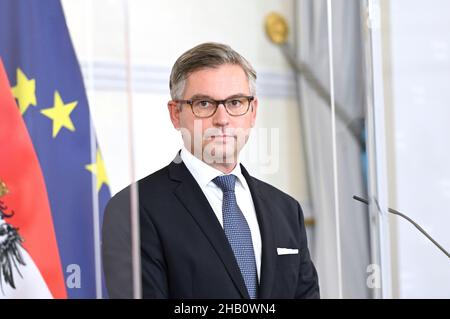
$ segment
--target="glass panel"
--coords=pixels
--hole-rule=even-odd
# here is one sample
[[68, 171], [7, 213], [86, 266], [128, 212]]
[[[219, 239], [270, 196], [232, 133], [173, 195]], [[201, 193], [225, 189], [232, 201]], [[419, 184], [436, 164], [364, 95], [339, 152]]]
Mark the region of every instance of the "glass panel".
[[[170, 98], [168, 84], [171, 67], [180, 54], [197, 44], [211, 39], [227, 43], [248, 58], [258, 71], [257, 94], [259, 101], [258, 118], [247, 145], [243, 150], [241, 160], [253, 175], [281, 189], [300, 201], [307, 220], [310, 249], [319, 273], [322, 298], [434, 297], [449, 296], [448, 287], [443, 287], [444, 278], [450, 278], [445, 256], [402, 219], [387, 217], [387, 203], [415, 219], [445, 247], [450, 246], [445, 230], [450, 175], [446, 165], [449, 157], [445, 147], [447, 135], [449, 66], [448, 7], [444, 0], [425, 5], [419, 1], [387, 1], [303, 0], [279, 3], [246, 1], [246, 10], [242, 10], [242, 4], [201, 2], [202, 11], [192, 9], [192, 5], [169, 1], [161, 2], [108, 0], [63, 1], [67, 22], [82, 70], [88, 95], [91, 114], [107, 175], [101, 187], [108, 187], [114, 196], [134, 180], [143, 178], [169, 164], [182, 146], [179, 132], [173, 128], [166, 106]], [[138, 206], [139, 193], [132, 195], [129, 189], [121, 193], [112, 204], [105, 220], [109, 225], [103, 238], [107, 276], [113, 297], [133, 297], [132, 277], [141, 278], [132, 263], [132, 243], [139, 246], [140, 234], [132, 228], [131, 211]], [[284, 14], [292, 30], [287, 44], [276, 46], [260, 36], [263, 16], [274, 8]], [[90, 296], [106, 296], [99, 277], [101, 248], [97, 246], [94, 250], [89, 286], [94, 287]], [[104, 203], [93, 201], [93, 232], [88, 234], [98, 242]], [[211, 12], [220, 21], [227, 21], [226, 28], [217, 22], [204, 29], [204, 21], [210, 20]], [[430, 260], [437, 270], [430, 277], [420, 260]], [[369, 199], [370, 207], [352, 199], [353, 194]], [[98, 163], [97, 150], [93, 147], [88, 165]], [[72, 281], [73, 268], [63, 275]], [[74, 287], [69, 296], [82, 296]], [[99, 181], [93, 178], [91, 187], [96, 189]], [[180, 30], [188, 30], [189, 36], [180, 36]], [[161, 32], [169, 17], [172, 24]], [[330, 76], [334, 84], [332, 101]], [[332, 45], [331, 68], [329, 39]], [[331, 3], [331, 21], [328, 15]]]
[[306, 144], [309, 181], [313, 214], [316, 221], [314, 232], [315, 257], [321, 282], [321, 297], [326, 298], [337, 298], [341, 295], [342, 287], [342, 274], [338, 249], [342, 250], [342, 245], [338, 244], [337, 240], [335, 212], [335, 201], [333, 183], [333, 164], [330, 95], [329, 77], [330, 71], [328, 60], [328, 41], [326, 1], [301, 1], [299, 7], [299, 25], [298, 54], [299, 60], [305, 64], [305, 70], [300, 75], [301, 81], [300, 92], [303, 130], [302, 134]]
[[336, 153], [334, 159], [334, 171], [336, 182], [334, 190], [337, 194], [338, 204], [335, 208], [339, 215], [340, 226], [343, 298], [369, 298], [375, 296], [369, 276], [372, 271], [371, 248], [369, 240], [368, 225], [369, 218], [368, 207], [354, 200], [353, 195], [367, 197], [367, 174], [365, 128], [365, 111], [366, 107], [364, 95], [365, 91], [364, 53], [361, 41], [362, 37], [361, 29], [364, 24], [361, 13], [361, 1], [328, 1], [331, 5], [332, 31], [333, 65], [335, 121], [334, 141], [336, 145]]
[[[328, 12], [327, 1], [306, 1], [299, 1], [299, 39], [298, 60], [304, 65], [300, 73], [302, 81], [300, 89], [302, 116], [304, 129], [303, 134], [306, 138], [312, 201], [316, 220], [315, 233], [315, 252], [321, 280], [322, 298], [369, 298], [373, 295], [366, 284], [367, 268], [371, 263], [368, 227], [368, 212], [367, 207], [353, 200], [353, 195], [366, 196], [367, 173], [365, 158], [364, 122], [365, 104], [364, 98], [365, 82], [363, 70], [363, 52], [361, 44], [361, 33], [360, 6], [359, 2], [331, 1], [331, 29], [328, 28]], [[331, 35], [334, 91], [334, 102], [332, 101], [330, 81], [330, 60], [329, 39]], [[334, 104], [335, 129], [332, 119], [332, 104]]]
[[[387, 152], [389, 185], [389, 206], [409, 216], [431, 235], [446, 250], [450, 250], [450, 237], [448, 233], [450, 198], [449, 194], [450, 176], [449, 162], [450, 154], [448, 145], [450, 110], [448, 103], [450, 96], [449, 84], [450, 80], [450, 40], [446, 31], [450, 28], [450, 3], [446, 1], [433, 1], [427, 4], [420, 1], [401, 1], [382, 1], [383, 26], [383, 59], [385, 63], [385, 84]], [[450, 270], [448, 266], [448, 257], [405, 220], [393, 215], [391, 221], [393, 237], [393, 295], [399, 298], [449, 298], [450, 288], [446, 283], [450, 281]], [[432, 265], [433, 271], [428, 274], [425, 269], [427, 265]]]
[[111, 1], [102, 0], [98, 1], [63, 1], [67, 21], [84, 77], [94, 125], [97, 132], [98, 142], [104, 162], [104, 183], [108, 185], [114, 198], [107, 206], [100, 207], [101, 243], [98, 249], [101, 253], [101, 262], [103, 293], [101, 298], [135, 298], [133, 287], [134, 276], [132, 244], [139, 246], [139, 240], [133, 243], [133, 235], [138, 234], [132, 225], [132, 208], [137, 207], [137, 195], [129, 186], [135, 178], [135, 165], [133, 148], [132, 111], [132, 100], [128, 94], [130, 84], [127, 66], [128, 61], [129, 37], [127, 12], [123, 1], [117, 0]]

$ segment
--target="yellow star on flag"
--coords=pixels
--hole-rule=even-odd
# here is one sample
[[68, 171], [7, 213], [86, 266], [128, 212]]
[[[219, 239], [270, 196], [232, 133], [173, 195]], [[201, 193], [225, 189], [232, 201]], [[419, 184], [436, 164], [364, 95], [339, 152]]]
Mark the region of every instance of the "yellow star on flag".
[[23, 115], [30, 105], [36, 106], [35, 83], [35, 79], [28, 79], [26, 75], [22, 71], [20, 68], [17, 68], [17, 84], [12, 88], [12, 92], [14, 96], [18, 101], [20, 111], [22, 115]]
[[52, 135], [54, 139], [55, 138], [63, 126], [71, 131], [75, 131], [75, 128], [70, 117], [71, 112], [74, 110], [78, 102], [74, 101], [66, 104], [65, 105], [58, 91], [55, 91], [54, 96], [54, 105], [53, 107], [41, 110], [41, 113], [53, 120], [53, 131]]
[[108, 179], [107, 178], [106, 171], [103, 159], [99, 150], [97, 150], [96, 157], [96, 162], [85, 166], [87, 170], [96, 175], [97, 185], [97, 192], [100, 190], [103, 184], [108, 185], [109, 185]]

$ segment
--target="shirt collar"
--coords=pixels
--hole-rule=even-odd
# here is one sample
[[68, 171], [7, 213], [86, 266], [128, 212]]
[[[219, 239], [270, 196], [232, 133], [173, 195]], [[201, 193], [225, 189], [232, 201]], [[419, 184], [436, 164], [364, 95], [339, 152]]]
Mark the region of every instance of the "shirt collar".
[[[197, 182], [202, 188], [207, 186], [216, 176], [227, 175], [219, 170], [207, 164], [195, 156], [183, 146], [181, 152], [181, 157], [184, 163]], [[244, 177], [242, 173], [239, 160], [235, 167], [229, 174], [232, 174], [236, 176], [239, 183], [247, 190], [247, 185]]]

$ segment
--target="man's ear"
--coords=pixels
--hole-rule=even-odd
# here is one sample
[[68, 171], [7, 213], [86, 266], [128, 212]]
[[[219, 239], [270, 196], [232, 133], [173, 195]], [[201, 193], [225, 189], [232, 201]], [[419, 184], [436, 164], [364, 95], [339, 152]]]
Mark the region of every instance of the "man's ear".
[[254, 127], [256, 121], [256, 117], [258, 106], [258, 98], [254, 97], [256, 98], [250, 103], [252, 103], [251, 110], [251, 127]]
[[170, 117], [170, 118], [175, 129], [180, 130], [180, 113], [181, 111], [177, 103], [171, 100], [167, 104]]

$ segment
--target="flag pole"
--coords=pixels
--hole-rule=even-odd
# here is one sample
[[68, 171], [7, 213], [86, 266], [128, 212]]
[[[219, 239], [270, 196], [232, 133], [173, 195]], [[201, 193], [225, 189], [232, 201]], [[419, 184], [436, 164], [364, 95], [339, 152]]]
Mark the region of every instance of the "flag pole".
[[[97, 174], [91, 174], [92, 186], [93, 222], [94, 250], [95, 280], [95, 290], [97, 299], [103, 299], [102, 290], [102, 276], [101, 253], [100, 226], [99, 199], [99, 194], [97, 191]], [[87, 50], [88, 54], [87, 63], [87, 68], [86, 95], [88, 91], [92, 89], [90, 99], [88, 96], [89, 106], [94, 105], [95, 88], [94, 77], [94, 67], [93, 62], [94, 58], [93, 49], [93, 39], [92, 35], [93, 25], [93, 2], [86, 3], [85, 8], [88, 14], [87, 22], [85, 25], [85, 34], [87, 41]], [[92, 109], [89, 109], [90, 121], [89, 125], [90, 135], [90, 151], [91, 163], [96, 163], [97, 143], [93, 122]]]

